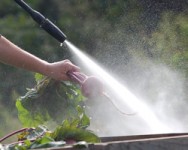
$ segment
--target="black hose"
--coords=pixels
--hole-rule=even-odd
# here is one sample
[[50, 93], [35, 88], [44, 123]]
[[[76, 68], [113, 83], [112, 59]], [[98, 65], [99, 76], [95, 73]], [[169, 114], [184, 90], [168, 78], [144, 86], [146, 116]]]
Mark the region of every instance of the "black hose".
[[33, 9], [26, 3], [22, 0], [15, 0], [15, 2], [19, 5], [27, 12], [28, 12], [33, 19], [35, 21], [39, 24], [41, 28], [42, 28], [47, 32], [61, 43], [63, 43], [66, 39], [66, 35], [54, 24], [48, 19], [43, 16], [42, 14], [37, 11]]

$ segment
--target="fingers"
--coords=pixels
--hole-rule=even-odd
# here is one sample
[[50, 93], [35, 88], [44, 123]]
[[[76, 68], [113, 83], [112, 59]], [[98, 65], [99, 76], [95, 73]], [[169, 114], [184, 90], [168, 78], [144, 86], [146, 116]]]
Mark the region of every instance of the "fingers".
[[69, 71], [75, 72], [79, 72], [80, 70], [80, 68], [72, 63], [70, 60], [64, 60], [65, 67], [64, 70], [65, 74]]
[[80, 68], [72, 63], [71, 61], [66, 59], [66, 60], [61, 61], [52, 63], [49, 64], [47, 68], [47, 72], [45, 74], [48, 76], [52, 77], [53, 79], [60, 80], [72, 80], [68, 77], [67, 72], [69, 71], [76, 72], [80, 72]]
[[62, 75], [61, 78], [61, 79], [66, 80], [71, 80], [69, 76], [68, 77], [67, 72], [71, 71], [72, 72], [80, 72], [80, 68], [72, 63], [70, 60], [66, 59], [67, 60], [63, 60], [63, 71], [61, 75]]

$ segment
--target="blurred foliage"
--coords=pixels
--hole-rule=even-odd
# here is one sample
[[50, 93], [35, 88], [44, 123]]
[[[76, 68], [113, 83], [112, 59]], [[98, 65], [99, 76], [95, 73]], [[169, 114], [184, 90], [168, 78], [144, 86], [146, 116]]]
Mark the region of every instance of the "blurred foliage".
[[[188, 70], [187, 66], [188, 58], [188, 31], [187, 0], [170, 0], [164, 1], [148, 0], [144, 1], [144, 0], [90, 0], [36, 0], [27, 0], [25, 1], [35, 9], [39, 11], [61, 28], [67, 36], [69, 40], [80, 48], [85, 50], [96, 58], [98, 53], [101, 54], [98, 58], [105, 64], [105, 57], [102, 61], [102, 53], [103, 49], [98, 49], [98, 45], [101, 43], [105, 43], [111, 45], [115, 45], [115, 47], [106, 47], [109, 53], [120, 59], [125, 59], [127, 63], [132, 55], [136, 55], [140, 57], [144, 65], [145, 58], [151, 58], [159, 62], [168, 64], [171, 68], [176, 68], [183, 72], [188, 78]], [[42, 30], [40, 28], [29, 16], [26, 12], [19, 7], [13, 0], [1, 0], [0, 11], [0, 24], [1, 34], [8, 38], [14, 43], [37, 56], [50, 62], [56, 61], [67, 58], [72, 60], [72, 57], [69, 52], [60, 47], [59, 43]], [[15, 101], [18, 95], [23, 95], [25, 92], [25, 87], [32, 87], [34, 83], [31, 72], [29, 72], [2, 64], [0, 66], [0, 105], [2, 108], [0, 118], [0, 136], [7, 133], [15, 127], [11, 125], [11, 120], [16, 120], [17, 113], [15, 107]], [[120, 53], [125, 54], [120, 56], [112, 49], [120, 49]], [[111, 66], [112, 62], [108, 62], [106, 65]], [[116, 69], [118, 69], [118, 64], [116, 64]], [[9, 117], [9, 121], [5, 120]], [[137, 64], [140, 65], [141, 61]]]
[[159, 62], [163, 62], [167, 64], [171, 67], [179, 70], [185, 72], [186, 76], [188, 77], [188, 26], [188, 17], [187, 13], [181, 13], [177, 14], [173, 12], [166, 12], [162, 14], [162, 18], [156, 30], [152, 35], [150, 42], [153, 48], [152, 50], [152, 54]]

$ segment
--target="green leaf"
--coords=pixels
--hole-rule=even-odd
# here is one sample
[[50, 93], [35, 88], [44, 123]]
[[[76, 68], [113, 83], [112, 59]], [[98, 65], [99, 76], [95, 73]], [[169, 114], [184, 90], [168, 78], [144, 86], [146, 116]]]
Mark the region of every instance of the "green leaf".
[[63, 140], [65, 141], [70, 140], [74, 140], [78, 142], [79, 141], [85, 141], [91, 143], [100, 142], [100, 139], [92, 132], [88, 130], [75, 127], [71, 126], [71, 123], [69, 127], [66, 121], [66, 125], [64, 124], [61, 125], [57, 127], [55, 131], [53, 133], [52, 131], [51, 137], [57, 141]]
[[35, 74], [35, 81], [37, 82], [41, 81], [44, 77], [42, 74], [36, 73]]
[[90, 120], [88, 116], [87, 116], [82, 108], [78, 105], [77, 108], [79, 115], [79, 122], [77, 126], [78, 127], [83, 129], [87, 128], [90, 124]]
[[49, 142], [41, 144], [35, 143], [32, 144], [30, 148], [31, 149], [45, 148], [49, 148], [54, 147], [52, 148], [58, 147], [62, 147], [67, 143], [63, 141], [58, 141], [56, 142]]
[[28, 140], [25, 140], [24, 143], [28, 148], [31, 144], [32, 143]]
[[47, 136], [43, 136], [43, 137], [37, 139], [31, 144], [29, 148], [32, 149], [38, 148], [42, 148], [55, 147], [62, 146], [66, 143], [63, 141], [62, 140], [60, 145], [60, 143], [56, 143], [51, 137]]
[[16, 101], [16, 105], [18, 112], [18, 117], [24, 127], [35, 127], [39, 125], [44, 123], [46, 119], [47, 121], [49, 118], [48, 114], [46, 113], [47, 114], [42, 116], [39, 112], [38, 114], [37, 111], [34, 115], [30, 113], [27, 109], [24, 108], [20, 100], [19, 99]]

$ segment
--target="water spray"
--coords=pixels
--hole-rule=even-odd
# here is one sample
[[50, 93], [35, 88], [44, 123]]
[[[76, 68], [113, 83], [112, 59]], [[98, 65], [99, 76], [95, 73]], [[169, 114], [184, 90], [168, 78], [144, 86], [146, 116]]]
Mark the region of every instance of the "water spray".
[[112, 104], [117, 110], [119, 112], [124, 115], [134, 115], [137, 113], [126, 113], [120, 110], [112, 100], [108, 94], [104, 91], [104, 86], [101, 80], [95, 76], [88, 76], [82, 73], [78, 72], [73, 72], [69, 71], [67, 74], [70, 78], [81, 86], [81, 90], [83, 95], [86, 97], [91, 98], [99, 96], [105, 96]]

